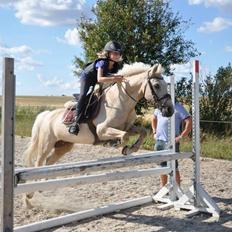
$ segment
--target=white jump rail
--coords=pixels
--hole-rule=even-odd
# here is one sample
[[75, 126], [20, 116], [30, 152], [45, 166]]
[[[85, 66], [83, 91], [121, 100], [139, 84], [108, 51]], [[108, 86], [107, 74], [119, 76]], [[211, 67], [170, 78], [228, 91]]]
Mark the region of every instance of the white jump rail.
[[15, 172], [16, 180], [18, 183], [23, 182], [28, 180], [32, 180], [46, 178], [58, 177], [58, 176], [88, 173], [94, 171], [106, 170], [127, 167], [140, 165], [152, 163], [159, 163], [163, 161], [167, 161], [188, 158], [192, 157], [192, 152], [178, 153], [174, 153], [168, 150], [163, 151], [152, 152], [140, 155], [130, 156], [122, 156], [110, 158], [80, 162], [73, 163], [67, 164], [53, 165], [41, 167], [29, 168], [24, 168], [16, 169]]
[[163, 167], [165, 168], [154, 168], [134, 170], [124, 171], [119, 171], [111, 173], [104, 173], [92, 175], [87, 175], [78, 177], [64, 178], [42, 181], [38, 181], [30, 183], [20, 184], [16, 186], [15, 193], [17, 194], [21, 193], [25, 193], [37, 191], [42, 191], [47, 190], [64, 187], [81, 185], [98, 183], [128, 179], [142, 177], [150, 175], [154, 175], [169, 174], [172, 170], [172, 169], [168, 167]]
[[64, 225], [70, 223], [90, 218], [107, 214], [130, 208], [147, 204], [152, 202], [153, 200], [152, 196], [146, 196], [136, 199], [134, 199], [123, 202], [115, 203], [108, 205], [83, 211], [70, 214], [63, 216], [58, 217], [45, 220], [18, 227], [15, 228], [14, 232], [28, 232], [41, 231], [46, 229]]

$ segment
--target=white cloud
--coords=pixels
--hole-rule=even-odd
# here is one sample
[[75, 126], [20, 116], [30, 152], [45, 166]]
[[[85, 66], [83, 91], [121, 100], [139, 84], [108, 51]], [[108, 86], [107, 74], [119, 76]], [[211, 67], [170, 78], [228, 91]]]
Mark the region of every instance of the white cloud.
[[226, 52], [232, 52], [232, 46], [226, 46], [225, 49]]
[[44, 65], [41, 62], [35, 61], [32, 57], [28, 56], [27, 57], [23, 57], [18, 59], [16, 59], [16, 68], [18, 68], [20, 70], [24, 70], [33, 71], [36, 67], [40, 67]]
[[57, 77], [53, 77], [52, 79], [46, 79], [39, 74], [37, 75], [37, 79], [41, 82], [43, 86], [48, 87], [55, 87], [64, 90], [75, 90], [79, 89], [80, 85], [79, 81], [77, 80], [71, 81], [73, 82], [68, 82], [68, 83], [64, 81], [64, 80]]
[[188, 1], [190, 5], [196, 5], [203, 4], [207, 7], [215, 7], [226, 12], [232, 12], [232, 1], [230, 0], [190, 0]]
[[31, 48], [30, 47], [26, 45], [22, 45], [17, 47], [11, 47], [1, 46], [0, 44], [0, 53], [1, 53], [6, 56], [17, 55], [17, 54], [20, 55], [24, 56], [27, 55], [31, 54], [33, 52]]
[[4, 46], [0, 45], [0, 55], [4, 57], [11, 57], [15, 59], [16, 69], [21, 70], [27, 70], [31, 71], [34, 70], [35, 67], [38, 67], [43, 65], [41, 62], [35, 61], [32, 57], [35, 52], [34, 52], [32, 48], [26, 45], [24, 45], [13, 47]]
[[190, 72], [192, 72], [192, 66], [191, 62], [187, 62], [189, 63], [181, 64], [177, 64], [171, 65], [171, 70], [174, 74], [177, 80], [178, 79], [182, 77], [188, 77], [190, 76]]
[[76, 90], [80, 88], [80, 82], [77, 80], [67, 83], [65, 83], [62, 87], [63, 89], [68, 90], [73, 90], [78, 91]]
[[86, 16], [86, 15], [90, 14], [90, 9], [85, 6], [85, 0], [19, 0], [15, 1], [11, 0], [0, 0], [0, 6], [4, 7], [9, 7], [13, 8], [15, 12], [15, 16], [19, 19], [21, 23], [26, 24], [33, 25], [46, 26], [69, 25], [75, 25], [77, 20], [82, 14]]
[[2, 7], [14, 4], [17, 2], [22, 1], [20, 0], [0, 0], [0, 6]]
[[39, 74], [38, 73], [37, 77], [40, 82], [46, 87], [52, 87], [59, 86], [63, 85], [63, 80], [61, 79], [56, 78], [58, 77], [53, 77], [52, 79], [48, 80], [45, 79]]
[[201, 32], [216, 32], [221, 31], [228, 28], [232, 26], [232, 20], [225, 19], [220, 17], [215, 17], [217, 18], [214, 18], [212, 22], [204, 22], [203, 25], [198, 28], [198, 31]]
[[62, 39], [58, 37], [57, 36], [57, 41], [60, 42], [66, 43], [70, 45], [79, 46], [80, 46], [80, 42], [79, 35], [77, 28], [72, 29], [74, 30], [69, 29], [65, 32], [64, 37], [63, 39]]

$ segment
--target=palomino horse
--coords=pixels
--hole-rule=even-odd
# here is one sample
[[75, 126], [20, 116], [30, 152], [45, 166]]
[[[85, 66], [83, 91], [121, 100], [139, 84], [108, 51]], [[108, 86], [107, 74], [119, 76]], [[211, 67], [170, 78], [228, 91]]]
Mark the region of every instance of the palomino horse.
[[34, 122], [30, 144], [25, 152], [25, 159], [27, 166], [40, 166], [44, 164], [48, 165], [53, 164], [58, 160], [66, 153], [72, 149], [74, 143], [89, 144], [94, 144], [96, 135], [100, 141], [106, 141], [118, 139], [125, 143], [130, 135], [136, 134], [140, 135], [137, 141], [130, 147], [125, 146], [121, 152], [125, 155], [130, 154], [137, 151], [142, 143], [147, 131], [143, 128], [134, 126], [133, 124], [136, 118], [135, 107], [136, 103], [143, 97], [144, 97], [153, 104], [157, 103], [163, 115], [169, 117], [174, 113], [174, 110], [170, 95], [167, 92], [167, 85], [161, 75], [162, 67], [158, 64], [151, 67], [142, 63], [136, 63], [132, 65], [126, 65], [118, 73], [124, 76], [127, 81], [115, 84], [105, 89], [101, 102], [99, 113], [93, 121], [96, 131], [95, 136], [87, 124], [83, 122], [80, 126], [80, 131], [77, 136], [69, 133], [67, 128], [62, 122], [62, 117], [65, 110], [64, 108], [51, 111], [46, 111], [39, 114]]
[[[101, 100], [101, 104], [99, 112], [93, 122], [96, 128], [96, 133], [100, 141], [106, 141], [118, 139], [122, 142], [126, 142], [129, 136], [137, 133], [141, 135], [136, 142], [130, 147], [124, 147], [122, 153], [126, 155], [138, 150], [146, 134], [144, 129], [133, 125], [136, 118], [135, 107], [136, 103], [143, 97], [144, 97], [153, 104], [157, 103], [162, 112], [163, 116], [170, 117], [174, 112], [174, 110], [170, 95], [167, 92], [167, 85], [161, 75], [162, 67], [158, 64], [151, 67], [142, 63], [136, 63], [131, 65], [126, 65], [118, 73], [124, 76], [126, 81], [122, 83], [118, 83], [109, 87], [104, 90], [104, 94]], [[80, 131], [77, 136], [69, 133], [67, 128], [62, 122], [62, 118], [65, 108], [50, 111], [46, 111], [39, 114], [34, 122], [30, 144], [25, 152], [25, 159], [27, 166], [40, 166], [44, 164], [53, 164], [73, 147], [74, 143], [89, 144], [94, 144], [95, 138], [88, 125], [84, 123], [80, 125]]]

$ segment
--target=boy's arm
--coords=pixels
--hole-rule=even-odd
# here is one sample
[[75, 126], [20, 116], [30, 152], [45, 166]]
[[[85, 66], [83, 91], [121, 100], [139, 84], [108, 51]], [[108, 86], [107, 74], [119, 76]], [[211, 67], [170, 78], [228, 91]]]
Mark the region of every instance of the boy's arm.
[[184, 137], [189, 136], [187, 135], [191, 132], [192, 128], [192, 118], [190, 115], [188, 118], [184, 119], [184, 128], [181, 134], [180, 135], [176, 137], [176, 142], [179, 142], [182, 137]]
[[157, 116], [153, 115], [151, 122], [151, 123], [153, 134], [156, 134], [157, 122]]

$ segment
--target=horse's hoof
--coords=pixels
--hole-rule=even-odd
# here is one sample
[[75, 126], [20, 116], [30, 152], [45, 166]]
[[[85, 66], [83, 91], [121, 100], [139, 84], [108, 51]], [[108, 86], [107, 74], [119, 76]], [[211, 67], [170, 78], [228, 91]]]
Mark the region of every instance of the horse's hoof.
[[114, 140], [111, 140], [109, 143], [111, 147], [117, 147], [121, 145], [121, 141], [118, 139]]
[[26, 193], [26, 198], [29, 199], [31, 199], [34, 195], [34, 193], [28, 193], [27, 195]]
[[129, 146], [124, 146], [122, 150], [122, 154], [126, 156], [127, 155], [131, 154], [131, 151]]

